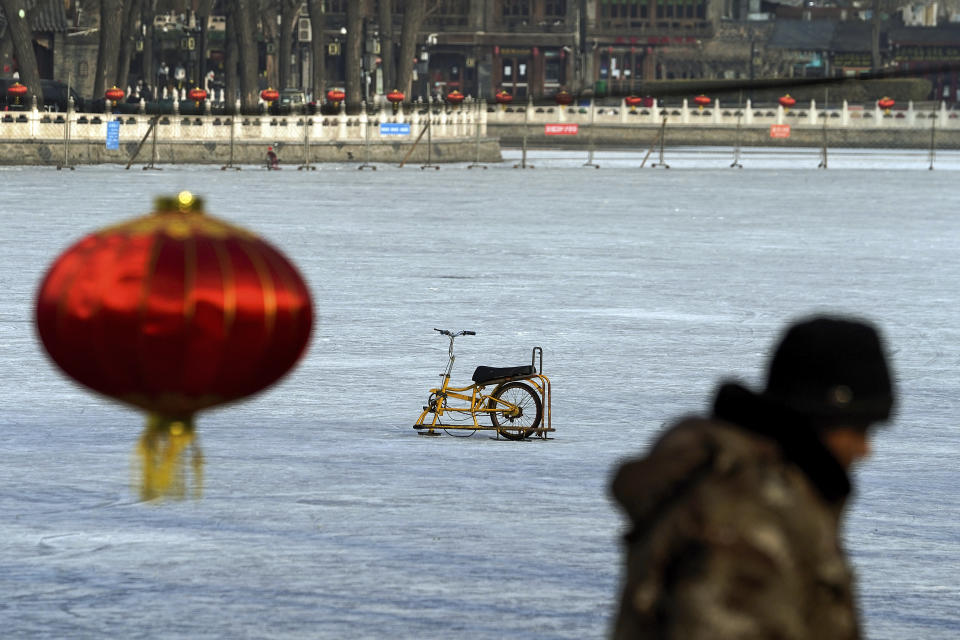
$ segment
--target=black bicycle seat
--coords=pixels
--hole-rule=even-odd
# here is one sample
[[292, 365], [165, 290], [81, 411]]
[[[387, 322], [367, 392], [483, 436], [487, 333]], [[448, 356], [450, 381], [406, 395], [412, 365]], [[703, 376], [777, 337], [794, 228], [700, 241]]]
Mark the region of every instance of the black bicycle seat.
[[534, 366], [530, 365], [510, 367], [496, 367], [478, 366], [473, 374], [472, 379], [475, 383], [483, 383], [495, 380], [516, 378], [530, 376], [536, 373]]

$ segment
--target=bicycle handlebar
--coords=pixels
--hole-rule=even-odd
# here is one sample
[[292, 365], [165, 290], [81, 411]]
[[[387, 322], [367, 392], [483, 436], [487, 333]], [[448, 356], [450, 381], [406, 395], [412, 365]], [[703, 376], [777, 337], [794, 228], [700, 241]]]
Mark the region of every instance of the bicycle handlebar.
[[469, 331], [465, 330], [454, 333], [448, 330], [434, 328], [434, 331], [438, 332], [442, 335], [453, 337], [464, 335], [476, 335], [476, 331]]

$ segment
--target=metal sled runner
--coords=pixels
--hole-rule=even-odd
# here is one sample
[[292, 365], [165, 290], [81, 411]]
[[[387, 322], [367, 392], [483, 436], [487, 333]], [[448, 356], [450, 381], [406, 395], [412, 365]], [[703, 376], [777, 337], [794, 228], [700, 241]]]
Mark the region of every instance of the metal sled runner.
[[[543, 351], [541, 347], [533, 347], [530, 365], [511, 367], [477, 367], [472, 377], [473, 384], [459, 387], [449, 385], [454, 361], [454, 338], [464, 335], [475, 335], [474, 331], [461, 331], [454, 333], [447, 330], [434, 329], [449, 338], [449, 359], [440, 388], [430, 389], [428, 400], [413, 428], [423, 435], [441, 435], [436, 431], [441, 429], [451, 435], [469, 436], [477, 430], [493, 430], [508, 440], [520, 440], [533, 436], [547, 439], [547, 433], [554, 431], [551, 424], [551, 392], [550, 381], [542, 372]], [[489, 423], [481, 422], [480, 418], [489, 419]]]

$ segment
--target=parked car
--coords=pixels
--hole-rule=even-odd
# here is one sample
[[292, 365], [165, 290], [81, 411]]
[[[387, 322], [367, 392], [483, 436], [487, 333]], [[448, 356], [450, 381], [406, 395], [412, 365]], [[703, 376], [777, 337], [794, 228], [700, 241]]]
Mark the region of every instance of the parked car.
[[269, 110], [269, 114], [276, 115], [303, 114], [306, 108], [306, 100], [305, 95], [300, 89], [285, 89], [280, 91], [278, 100], [274, 101]]
[[[45, 109], [65, 112], [67, 108], [68, 90], [66, 83], [53, 80], [41, 80], [41, 87]], [[7, 93], [7, 88], [15, 83], [15, 80], [8, 78], [0, 78], [0, 110], [10, 109], [19, 110], [27, 110], [30, 105], [24, 104], [17, 106]], [[80, 112], [84, 110], [85, 102], [72, 86], [68, 94], [73, 97], [75, 109]]]

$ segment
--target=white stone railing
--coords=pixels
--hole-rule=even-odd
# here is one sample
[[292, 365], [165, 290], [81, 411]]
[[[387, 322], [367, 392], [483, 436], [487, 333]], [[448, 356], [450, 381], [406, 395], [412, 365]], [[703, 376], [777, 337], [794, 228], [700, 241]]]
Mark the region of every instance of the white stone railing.
[[606, 106], [593, 104], [586, 106], [539, 106], [534, 104], [490, 107], [489, 121], [490, 125], [511, 125], [557, 123], [572, 123], [595, 126], [640, 124], [649, 125], [660, 125], [665, 116], [670, 126], [729, 126], [764, 127], [775, 124], [786, 124], [799, 127], [823, 127], [825, 120], [829, 126], [863, 129], [905, 128], [929, 128], [960, 129], [960, 112], [949, 110], [942, 101], [935, 109], [919, 109], [911, 101], [905, 108], [897, 107], [886, 111], [875, 105], [849, 105], [845, 100], [839, 108], [818, 108], [815, 100], [806, 105], [798, 103], [788, 109], [781, 106], [753, 106], [749, 100], [743, 106], [714, 103], [704, 108], [690, 107], [685, 99], [680, 106], [661, 106], [654, 101], [653, 106], [647, 107]]
[[[231, 135], [236, 142], [259, 140], [266, 142], [303, 143], [306, 136], [313, 143], [336, 142], [373, 142], [415, 140], [430, 125], [429, 135], [433, 139], [462, 139], [477, 136], [486, 137], [487, 110], [484, 104], [471, 102], [455, 107], [436, 105], [415, 105], [406, 112], [401, 107], [395, 115], [390, 107], [372, 114], [363, 109], [358, 115], [347, 115], [343, 110], [335, 115], [273, 115], [247, 116], [166, 114], [157, 116], [143, 113], [136, 114], [50, 113], [36, 110], [0, 112], [0, 141], [21, 140], [62, 140], [67, 136], [74, 142], [102, 141], [106, 139], [108, 122], [120, 120], [119, 144], [138, 143], [149, 131], [153, 118], [158, 118], [157, 139], [161, 141], [230, 141]], [[381, 134], [380, 123], [407, 123], [410, 130], [408, 135]], [[69, 121], [69, 131], [64, 130]]]

